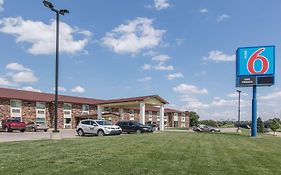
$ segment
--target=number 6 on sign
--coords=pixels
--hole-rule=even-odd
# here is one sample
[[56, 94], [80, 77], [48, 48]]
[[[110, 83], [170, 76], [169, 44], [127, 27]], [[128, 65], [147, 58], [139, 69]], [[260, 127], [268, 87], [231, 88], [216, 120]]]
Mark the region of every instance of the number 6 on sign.
[[[260, 49], [259, 49], [252, 54], [247, 63], [247, 68], [250, 74], [265, 74], [267, 71], [269, 67], [269, 62], [267, 58], [261, 55], [260, 54], [266, 49], [262, 48]], [[255, 68], [255, 62], [258, 60], [262, 61], [261, 62], [261, 68], [258, 72]]]

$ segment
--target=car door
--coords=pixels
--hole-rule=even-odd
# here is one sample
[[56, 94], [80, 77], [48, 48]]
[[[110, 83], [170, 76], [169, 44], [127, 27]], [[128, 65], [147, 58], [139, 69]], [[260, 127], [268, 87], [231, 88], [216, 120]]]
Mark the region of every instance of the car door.
[[90, 121], [88, 120], [84, 121], [82, 121], [81, 124], [82, 130], [83, 128], [84, 133], [91, 133], [90, 128]]
[[99, 126], [95, 121], [91, 121], [90, 128], [92, 134], [97, 134], [99, 127]]

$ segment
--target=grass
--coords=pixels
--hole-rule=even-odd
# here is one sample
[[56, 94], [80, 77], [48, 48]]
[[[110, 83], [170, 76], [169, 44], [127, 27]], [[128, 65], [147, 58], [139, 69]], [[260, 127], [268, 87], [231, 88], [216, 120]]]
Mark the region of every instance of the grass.
[[212, 175], [253, 174], [257, 175], [272, 174], [277, 175], [281, 174], [280, 161], [281, 163], [281, 138], [263, 135], [256, 138], [251, 138], [244, 135], [217, 133], [219, 134], [175, 132], [168, 132], [166, 133], [145, 134], [139, 135], [134, 134], [110, 137], [86, 137], [75, 139], [70, 139], [59, 141], [31, 141], [4, 143], [0, 143], [0, 175], [17, 174], [26, 175], [39, 174], [60, 175], [62, 174], [69, 175], [73, 174], [78, 175], [88, 174], [95, 175], [111, 174], [116, 175], [155, 174], [160, 175], [165, 174], [178, 175], [182, 174], [201, 175]]

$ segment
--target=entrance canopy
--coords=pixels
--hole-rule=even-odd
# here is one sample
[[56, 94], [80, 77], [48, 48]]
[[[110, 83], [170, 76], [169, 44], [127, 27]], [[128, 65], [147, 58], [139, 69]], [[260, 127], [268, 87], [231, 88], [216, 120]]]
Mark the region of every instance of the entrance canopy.
[[160, 122], [160, 130], [164, 130], [164, 105], [169, 103], [158, 95], [152, 95], [150, 96], [142, 96], [138, 97], [126, 98], [118, 99], [108, 100], [98, 103], [98, 119], [101, 119], [102, 117], [103, 108], [106, 107], [120, 108], [119, 109], [119, 113], [121, 117], [122, 120], [123, 118], [123, 109], [126, 108], [134, 108], [139, 107], [140, 111], [140, 123], [145, 124], [145, 107], [146, 105], [151, 106], [159, 106]]

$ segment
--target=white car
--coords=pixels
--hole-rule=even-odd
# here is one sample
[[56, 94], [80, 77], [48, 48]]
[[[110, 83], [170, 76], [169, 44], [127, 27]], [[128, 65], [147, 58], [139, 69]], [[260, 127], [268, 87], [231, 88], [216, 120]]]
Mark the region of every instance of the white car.
[[82, 136], [86, 134], [99, 135], [97, 136], [112, 135], [119, 135], [122, 133], [122, 129], [118, 126], [117, 125], [113, 125], [109, 122], [104, 120], [96, 120], [90, 119], [86, 119], [80, 121], [76, 128], [76, 131], [79, 136]]

